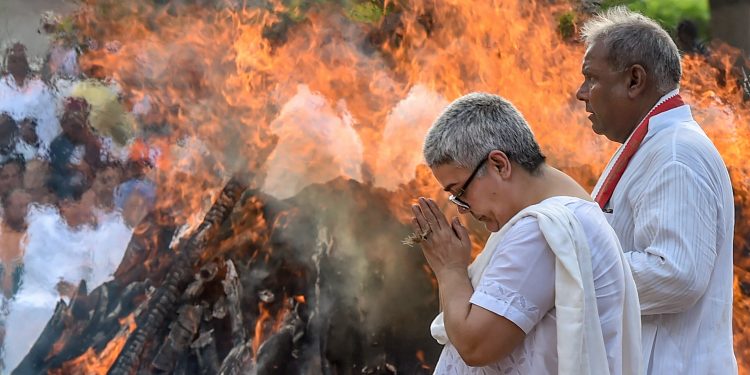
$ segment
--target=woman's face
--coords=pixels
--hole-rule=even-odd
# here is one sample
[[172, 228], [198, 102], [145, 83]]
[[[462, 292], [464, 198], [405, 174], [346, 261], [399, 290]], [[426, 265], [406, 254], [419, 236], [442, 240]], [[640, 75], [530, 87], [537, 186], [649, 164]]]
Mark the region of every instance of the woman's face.
[[[510, 201], [514, 195], [511, 190], [510, 182], [500, 172], [495, 161], [491, 160], [486, 163], [483, 170], [469, 183], [460, 199], [469, 205], [469, 209], [458, 208], [459, 213], [464, 214], [469, 213], [477, 220], [482, 222], [488, 230], [494, 232], [499, 230], [515, 213]], [[453, 164], [446, 164], [431, 168], [432, 172], [447, 193], [455, 195], [471, 174], [472, 170]]]

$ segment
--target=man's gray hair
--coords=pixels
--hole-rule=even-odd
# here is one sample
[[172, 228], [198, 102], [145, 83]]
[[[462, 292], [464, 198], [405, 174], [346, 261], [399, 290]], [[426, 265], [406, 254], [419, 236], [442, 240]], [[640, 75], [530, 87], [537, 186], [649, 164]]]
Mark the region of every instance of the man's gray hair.
[[622, 70], [634, 64], [640, 64], [655, 81], [657, 89], [662, 95], [678, 87], [682, 72], [679, 50], [669, 34], [653, 20], [638, 13], [633, 12], [622, 6], [618, 6], [609, 9], [584, 23], [580, 35], [588, 48], [595, 43], [603, 43], [609, 55], [609, 61], [614, 70]]
[[426, 135], [423, 152], [427, 164], [432, 167], [453, 163], [472, 170], [494, 150], [504, 151], [510, 160], [518, 164], [530, 173], [535, 173], [545, 159], [528, 124], [521, 114], [510, 102], [499, 96], [485, 93], [471, 93], [455, 100], [450, 104], [433, 124]]

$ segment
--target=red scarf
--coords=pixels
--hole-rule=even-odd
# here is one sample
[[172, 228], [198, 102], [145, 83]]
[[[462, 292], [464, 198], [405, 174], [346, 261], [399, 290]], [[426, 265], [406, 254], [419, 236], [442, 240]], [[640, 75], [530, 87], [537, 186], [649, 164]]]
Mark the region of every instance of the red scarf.
[[685, 104], [679, 94], [678, 94], [655, 106], [637, 126], [630, 137], [623, 146], [623, 150], [617, 158], [596, 195], [595, 199], [602, 209], [607, 205], [612, 195], [614, 190], [625, 171], [631, 159], [636, 152], [648, 132], [648, 124], [651, 117], [681, 106]]

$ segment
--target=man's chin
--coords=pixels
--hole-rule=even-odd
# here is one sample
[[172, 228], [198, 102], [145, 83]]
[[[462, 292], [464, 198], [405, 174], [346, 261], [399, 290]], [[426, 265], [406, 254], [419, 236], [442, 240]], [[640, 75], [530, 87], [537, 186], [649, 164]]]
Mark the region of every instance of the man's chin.
[[603, 129], [596, 123], [592, 123], [592, 125], [591, 127], [593, 132], [598, 135], [604, 135]]
[[592, 115], [588, 116], [588, 120], [590, 121], [592, 130], [593, 132], [599, 135], [602, 135], [602, 130], [597, 120], [596, 119], [594, 114], [590, 114]]

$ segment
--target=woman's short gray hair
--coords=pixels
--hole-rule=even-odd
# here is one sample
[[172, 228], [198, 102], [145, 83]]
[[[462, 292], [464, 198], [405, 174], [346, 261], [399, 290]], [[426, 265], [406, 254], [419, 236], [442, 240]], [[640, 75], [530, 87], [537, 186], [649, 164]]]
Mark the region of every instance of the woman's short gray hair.
[[580, 35], [588, 48], [595, 43], [603, 43], [608, 52], [610, 63], [615, 70], [622, 70], [634, 64], [641, 64], [648, 74], [653, 76], [658, 90], [662, 95], [678, 87], [682, 73], [680, 56], [678, 48], [668, 33], [654, 21], [638, 13], [633, 12], [622, 6], [617, 6], [609, 9], [584, 23]]
[[452, 163], [471, 169], [477, 165], [494, 150], [503, 151], [511, 161], [518, 164], [530, 173], [535, 173], [545, 159], [528, 124], [521, 114], [510, 102], [499, 96], [485, 93], [471, 93], [455, 100], [450, 104], [433, 124], [426, 135], [423, 152], [427, 164], [431, 167]]

